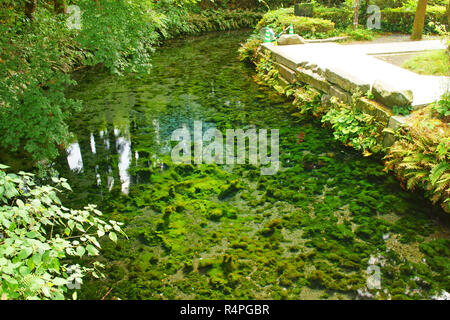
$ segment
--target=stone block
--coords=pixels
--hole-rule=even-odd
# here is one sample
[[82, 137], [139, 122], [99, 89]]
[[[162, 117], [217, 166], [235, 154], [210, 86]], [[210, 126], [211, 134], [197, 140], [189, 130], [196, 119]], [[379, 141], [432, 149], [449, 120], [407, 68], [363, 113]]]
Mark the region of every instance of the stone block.
[[339, 87], [334, 85], [330, 85], [329, 94], [332, 96], [336, 97], [343, 102], [350, 105], [352, 102], [352, 95]]
[[358, 99], [356, 103], [356, 107], [361, 111], [367, 114], [374, 116], [377, 120], [381, 122], [385, 125], [387, 125], [390, 119], [393, 115], [392, 110], [375, 101], [363, 97], [359, 99]]
[[277, 44], [281, 46], [283, 45], [287, 45], [304, 44], [306, 43], [304, 38], [303, 38], [296, 34], [284, 34], [277, 40]]
[[311, 70], [303, 68], [299, 67], [301, 68], [297, 68], [297, 78], [298, 80], [307, 84], [323, 92], [328, 93], [330, 90], [330, 83], [323, 77], [319, 75]]
[[374, 82], [372, 92], [376, 100], [391, 108], [395, 106], [399, 107], [406, 106], [410, 106], [413, 101], [413, 95], [412, 91], [408, 90], [397, 90], [386, 83], [378, 80]]
[[337, 67], [334, 68], [328, 68], [322, 71], [323, 76], [330, 82], [337, 85], [346, 91], [352, 94], [358, 91], [358, 90], [362, 93], [368, 92], [370, 85], [364, 81], [353, 75]]

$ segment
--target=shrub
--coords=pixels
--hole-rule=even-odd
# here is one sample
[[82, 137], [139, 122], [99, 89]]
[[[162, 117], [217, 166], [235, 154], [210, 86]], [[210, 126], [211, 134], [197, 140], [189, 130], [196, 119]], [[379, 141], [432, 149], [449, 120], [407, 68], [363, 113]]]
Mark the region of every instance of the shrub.
[[33, 179], [33, 175], [28, 173], [10, 174], [5, 173], [6, 166], [0, 165], [0, 243], [0, 298], [5, 299], [64, 299], [64, 295], [68, 290], [68, 284], [82, 283], [82, 277], [89, 273], [96, 277], [102, 276], [97, 269], [101, 265], [97, 262], [93, 264], [93, 268], [88, 268], [75, 264], [70, 266], [62, 263], [63, 259], [98, 255], [100, 246], [97, 239], [108, 233], [110, 240], [117, 241], [116, 232], [122, 233], [119, 223], [112, 221], [106, 222], [100, 219], [101, 213], [94, 206], [90, 205], [83, 210], [74, 210], [66, 208], [62, 205], [57, 195], [61, 188], [70, 189], [65, 179], [52, 179], [57, 187], [47, 186], [38, 186]]
[[318, 18], [300, 17], [294, 16], [293, 12], [293, 8], [285, 8], [267, 12], [257, 25], [256, 29], [259, 30], [264, 27], [269, 26], [278, 34], [291, 24], [293, 24], [294, 32], [303, 36], [309, 36], [313, 35], [318, 36], [325, 36], [333, 31], [335, 26], [333, 22], [328, 20]]
[[[376, 4], [382, 9], [381, 14], [381, 26], [384, 31], [411, 33], [415, 14], [415, 8], [402, 7], [403, 3], [396, 1], [389, 1], [395, 3], [395, 5], [383, 5], [384, 1], [374, 1], [376, 2], [363, 1], [361, 4], [359, 19], [360, 24], [364, 24], [367, 19], [367, 14], [366, 12], [368, 4]], [[335, 27], [344, 29], [353, 24], [353, 11], [350, 7], [331, 8], [321, 6], [314, 8], [314, 17], [329, 20], [335, 23]], [[425, 26], [425, 32], [432, 33], [438, 33], [438, 31], [434, 25], [429, 23], [432, 22], [444, 25], [448, 25], [445, 7], [428, 5]]]
[[373, 116], [364, 113], [343, 104], [337, 103], [335, 100], [333, 108], [328, 111], [322, 118], [322, 122], [331, 124], [334, 131], [333, 134], [336, 140], [363, 152], [364, 157], [372, 154], [380, 151], [379, 143], [381, 126]]
[[348, 36], [355, 40], [372, 40], [375, 38], [375, 34], [374, 31], [366, 29], [359, 28], [355, 30], [354, 31], [351, 27], [347, 27], [346, 31], [345, 32]]
[[262, 16], [262, 14], [256, 12], [245, 10], [207, 10], [197, 14], [190, 14], [188, 23], [192, 26], [191, 32], [185, 32], [188, 33], [194, 33], [210, 31], [221, 31], [237, 29], [254, 26]]
[[313, 17], [318, 18], [329, 20], [335, 23], [335, 26], [339, 28], [344, 28], [352, 24], [353, 15], [353, 11], [347, 8], [334, 8], [318, 7], [314, 9]]
[[263, 41], [259, 39], [255, 36], [246, 41], [244, 44], [242, 44], [239, 50], [239, 56], [241, 61], [249, 62], [253, 62], [256, 58], [257, 51], [262, 42]]
[[[383, 30], [387, 31], [396, 32], [411, 33], [415, 15], [415, 10], [402, 8], [398, 8], [390, 9], [388, 8], [381, 11], [381, 25]], [[433, 24], [430, 24], [430, 22], [434, 22], [442, 25], [446, 25], [448, 24], [445, 7], [428, 6], [426, 16], [424, 31], [431, 33], [436, 33], [437, 31]]]
[[445, 212], [450, 213], [450, 146], [449, 129], [446, 124], [432, 118], [432, 115], [427, 108], [411, 118], [411, 125], [397, 133], [397, 140], [389, 150], [385, 165], [387, 170], [392, 170], [395, 172], [405, 188], [413, 190], [417, 187], [423, 188], [433, 203], [440, 203]]
[[446, 119], [450, 119], [450, 92], [448, 92], [444, 94], [439, 101], [437, 101], [434, 107], [434, 110], [438, 113], [440, 117]]
[[329, 7], [336, 7], [341, 6], [347, 1], [345, 0], [318, 0], [314, 1], [322, 5]]

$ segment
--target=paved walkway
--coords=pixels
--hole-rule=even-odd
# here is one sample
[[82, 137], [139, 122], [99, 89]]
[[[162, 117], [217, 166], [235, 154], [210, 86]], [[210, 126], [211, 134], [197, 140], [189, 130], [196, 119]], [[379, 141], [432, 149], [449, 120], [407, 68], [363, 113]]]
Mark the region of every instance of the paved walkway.
[[437, 50], [446, 49], [445, 45], [439, 40], [428, 40], [424, 41], [407, 41], [384, 43], [378, 43], [356, 44], [351, 44], [345, 45], [356, 52], [364, 54], [374, 55], [378, 54], [395, 53], [402, 53], [417, 52], [431, 50]]
[[376, 80], [380, 80], [397, 90], [411, 90], [413, 94], [413, 106], [417, 107], [429, 104], [439, 99], [442, 94], [450, 88], [450, 77], [430, 76], [420, 75], [378, 59], [372, 56], [378, 54], [408, 52], [418, 52], [426, 50], [444, 49], [444, 45], [438, 40], [428, 40], [426, 41], [409, 41], [389, 43], [343, 45], [335, 43], [314, 43], [299, 45], [276, 46], [271, 43], [263, 45], [268, 49], [283, 57], [289, 67], [295, 69], [300, 66], [307, 67], [316, 67], [321, 70], [329, 69], [344, 76], [355, 83], [372, 85]]

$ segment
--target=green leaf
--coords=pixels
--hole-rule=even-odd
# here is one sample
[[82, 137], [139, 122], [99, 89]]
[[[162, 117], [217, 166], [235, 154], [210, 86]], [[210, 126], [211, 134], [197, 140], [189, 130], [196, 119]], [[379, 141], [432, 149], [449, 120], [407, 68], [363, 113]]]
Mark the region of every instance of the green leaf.
[[75, 225], [75, 222], [73, 220], [69, 220], [68, 223], [69, 228], [70, 228], [72, 231]]
[[60, 185], [62, 185], [62, 187], [68, 190], [72, 191], [71, 187], [70, 186], [67, 182], [64, 182]]
[[0, 169], [7, 169], [10, 167], [2, 164], [1, 164], [0, 165]]
[[42, 260], [42, 255], [38, 253], [37, 253], [32, 256], [32, 260], [35, 264], [36, 265], [38, 266], [41, 262]]
[[86, 250], [83, 246], [78, 246], [80, 247], [77, 247], [76, 251], [77, 255], [81, 257], [85, 254]]
[[95, 247], [91, 245], [87, 245], [86, 248], [87, 251], [89, 255], [94, 255], [92, 256], [98, 255], [98, 251]]
[[28, 247], [23, 249], [19, 252], [18, 257], [21, 260], [27, 259], [26, 258], [31, 255], [32, 251], [32, 249]]
[[31, 231], [27, 233], [27, 237], [31, 238], [32, 239], [38, 237], [40, 234], [38, 232], [34, 231]]
[[0, 258], [0, 266], [6, 265], [8, 262], [8, 260], [4, 258]]
[[447, 163], [441, 163], [439, 164], [434, 166], [430, 173], [430, 178], [432, 185], [435, 185], [437, 181], [442, 175], [446, 170], [450, 168], [450, 165]]
[[117, 242], [117, 237], [116, 233], [112, 232], [109, 233], [109, 237], [113, 242]]

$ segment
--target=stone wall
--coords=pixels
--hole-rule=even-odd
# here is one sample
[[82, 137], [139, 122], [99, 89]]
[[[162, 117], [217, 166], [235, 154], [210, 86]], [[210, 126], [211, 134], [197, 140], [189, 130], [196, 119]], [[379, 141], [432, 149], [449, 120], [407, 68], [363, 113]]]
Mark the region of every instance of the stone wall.
[[[286, 84], [301, 83], [306, 84], [324, 94], [325, 98], [335, 97], [347, 104], [352, 104], [353, 94], [359, 91], [363, 95], [371, 89], [367, 84], [362, 82], [348, 74], [343, 70], [320, 69], [317, 65], [311, 64], [297, 64], [279, 54], [268, 49], [262, 45], [259, 52], [260, 57], [271, 57], [282, 79]], [[372, 90], [378, 101], [363, 97], [357, 99], [355, 107], [359, 110], [374, 117], [385, 126], [394, 130], [405, 123], [406, 116], [395, 116], [391, 108], [393, 103], [406, 104], [411, 103], [412, 97], [408, 97], [408, 93], [391, 91], [381, 83], [373, 86]], [[387, 146], [393, 145], [394, 139], [391, 134], [386, 134], [383, 144]], [[388, 102], [391, 106], [381, 103], [387, 99], [391, 99]]]

